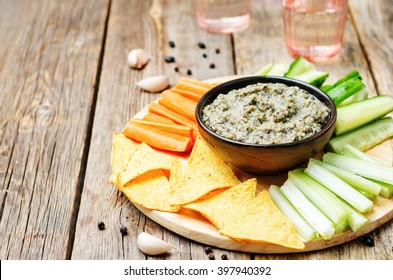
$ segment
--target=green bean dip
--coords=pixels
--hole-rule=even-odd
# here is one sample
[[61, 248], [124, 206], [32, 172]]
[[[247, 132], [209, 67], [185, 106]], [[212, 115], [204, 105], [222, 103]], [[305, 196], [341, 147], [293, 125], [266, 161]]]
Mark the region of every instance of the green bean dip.
[[327, 106], [312, 95], [296, 86], [290, 86], [280, 83], [258, 83], [239, 89], [230, 91], [228, 94], [221, 94], [210, 104], [203, 109], [202, 120], [206, 126], [216, 133], [228, 139], [245, 143], [256, 144], [278, 144], [287, 143], [304, 139], [309, 137], [319, 132], [327, 123], [331, 112]]

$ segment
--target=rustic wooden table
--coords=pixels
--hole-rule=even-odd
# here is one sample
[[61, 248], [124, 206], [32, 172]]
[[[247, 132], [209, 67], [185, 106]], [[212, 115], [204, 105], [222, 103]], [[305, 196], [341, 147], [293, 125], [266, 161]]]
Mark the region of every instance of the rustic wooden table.
[[[251, 74], [269, 62], [288, 62], [292, 60], [286, 50], [283, 39], [280, 0], [253, 0], [251, 26], [246, 31], [228, 35], [208, 34], [198, 27], [193, 14], [192, 1], [87, 0], [83, 1], [18, 0], [14, 1], [0, 1], [0, 99], [0, 259], [207, 259], [203, 244], [194, 242], [170, 232], [143, 215], [109, 182], [112, 132], [120, 130], [129, 118], [158, 96], [138, 90], [135, 85], [141, 78], [164, 73], [169, 75], [173, 84], [191, 68], [192, 78], [203, 79], [236, 74]], [[359, 70], [370, 92], [392, 94], [393, 82], [393, 4], [391, 0], [351, 0], [343, 47], [340, 57], [317, 67], [330, 73], [331, 81], [354, 69]], [[393, 222], [391, 221], [371, 233], [376, 247], [366, 247], [358, 239], [326, 250], [300, 254], [260, 255], [228, 251], [212, 248], [217, 257], [224, 253], [231, 259], [393, 259]], [[176, 245], [180, 252], [157, 257], [147, 257], [136, 248], [136, 235], [142, 231], [149, 232]], [[128, 51], [135, 48], [145, 48], [152, 56], [152, 60], [142, 71], [132, 70], [127, 66], [126, 59]], [[166, 64], [163, 59], [170, 54], [176, 58], [175, 64]], [[121, 226], [127, 227], [129, 235], [122, 237], [119, 230]], [[98, 231], [97, 223], [103, 221], [107, 229]], [[204, 42], [207, 47], [203, 50], [198, 47], [198, 42]], [[169, 40], [175, 41], [175, 49], [168, 46]], [[208, 67], [213, 62], [216, 68]], [[180, 71], [173, 71], [176, 65]]]

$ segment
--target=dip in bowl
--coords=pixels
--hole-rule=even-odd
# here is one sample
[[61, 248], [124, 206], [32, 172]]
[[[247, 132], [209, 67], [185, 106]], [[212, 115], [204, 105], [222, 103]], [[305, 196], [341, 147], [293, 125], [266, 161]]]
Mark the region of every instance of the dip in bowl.
[[207, 92], [199, 101], [196, 110], [196, 118], [201, 135], [211, 148], [226, 162], [233, 166], [251, 173], [271, 175], [286, 171], [306, 161], [317, 153], [321, 151], [332, 135], [336, 118], [336, 108], [330, 97], [316, 87], [294, 79], [262, 76], [252, 76], [229, 81], [221, 84]]

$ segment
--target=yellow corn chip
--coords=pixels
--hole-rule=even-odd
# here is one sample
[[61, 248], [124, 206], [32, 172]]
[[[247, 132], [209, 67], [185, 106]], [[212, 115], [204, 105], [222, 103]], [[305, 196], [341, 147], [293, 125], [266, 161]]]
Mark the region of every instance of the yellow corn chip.
[[247, 242], [251, 241], [256, 242], [275, 244], [289, 248], [300, 249], [304, 249], [304, 244], [301, 240], [294, 227], [285, 215], [283, 215], [270, 198], [269, 193], [265, 190], [263, 190], [248, 207], [246, 214], [240, 213], [237, 218], [233, 220], [231, 224], [220, 230], [221, 235], [222, 234], [243, 242]]
[[167, 178], [162, 170], [152, 170], [141, 175], [134, 179], [130, 182], [122, 187], [118, 188], [127, 196], [127, 198], [131, 201], [146, 208], [151, 209], [163, 211], [174, 212], [180, 211], [178, 206], [171, 206], [169, 203], [169, 197], [170, 189], [169, 182]]
[[116, 174], [121, 173], [126, 167], [130, 159], [136, 150], [138, 145], [126, 137], [122, 134], [115, 132], [114, 131], [112, 143], [111, 160], [112, 174], [110, 178], [110, 183], [115, 184], [117, 183], [117, 179]]
[[177, 165], [181, 164], [175, 160], [174, 165], [175, 171], [171, 170], [171, 178], [176, 177], [170, 180], [171, 188], [171, 193], [170, 201], [171, 205], [181, 205], [189, 203], [216, 189], [232, 187], [240, 182], [234, 174], [231, 168], [212, 151], [202, 139], [200, 136], [198, 136], [192, 152], [187, 166], [184, 171]]
[[182, 206], [187, 209], [191, 209], [197, 211], [209, 220], [219, 229], [226, 227], [228, 223], [232, 223], [232, 220], [241, 212], [245, 212], [248, 205], [252, 202], [255, 197], [257, 179], [253, 178], [246, 181], [216, 195], [212, 196], [209, 195], [210, 193], [193, 203]]
[[159, 152], [155, 150], [145, 143], [141, 143], [131, 158], [123, 172], [121, 174], [119, 183], [123, 186], [135, 178], [149, 171], [159, 169], [170, 170], [172, 162], [172, 156]]

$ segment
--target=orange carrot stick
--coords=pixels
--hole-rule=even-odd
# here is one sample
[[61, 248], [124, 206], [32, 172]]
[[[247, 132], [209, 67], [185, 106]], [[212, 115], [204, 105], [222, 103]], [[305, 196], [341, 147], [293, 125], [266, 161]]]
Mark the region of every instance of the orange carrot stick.
[[182, 115], [195, 122], [196, 120], [195, 114], [196, 102], [184, 97], [179, 94], [169, 90], [166, 90], [160, 94], [161, 99], [158, 100], [158, 103]]
[[171, 124], [175, 124], [175, 122], [166, 117], [150, 112], [148, 112], [143, 118], [143, 120], [156, 122], [161, 123]]
[[213, 84], [204, 82], [197, 80], [184, 77], [181, 77], [178, 82], [189, 84], [192, 84], [197, 86], [207, 88], [205, 89], [210, 89], [216, 86], [218, 84]]
[[181, 95], [184, 97], [188, 98], [196, 102], [198, 102], [201, 97], [202, 96], [198, 94], [190, 91], [184, 90], [173, 88], [170, 90]]
[[166, 117], [171, 120], [177, 123], [189, 126], [195, 129], [198, 129], [196, 123], [185, 117], [163, 106], [159, 104], [154, 103], [150, 103], [148, 107], [150, 112]]
[[189, 150], [192, 146], [192, 142], [190, 138], [167, 132], [162, 130], [147, 126], [134, 123], [127, 123], [125, 127], [122, 132], [125, 136], [136, 140], [140, 142], [144, 142], [153, 147], [165, 150], [179, 152], [183, 152]]
[[160, 123], [160, 122], [149, 121], [141, 119], [137, 119], [133, 118], [135, 119], [131, 119], [129, 123], [136, 124], [144, 125], [150, 127], [156, 128], [165, 131], [179, 135], [185, 136], [191, 138], [192, 136], [193, 130], [191, 127], [183, 125], [177, 124]]

